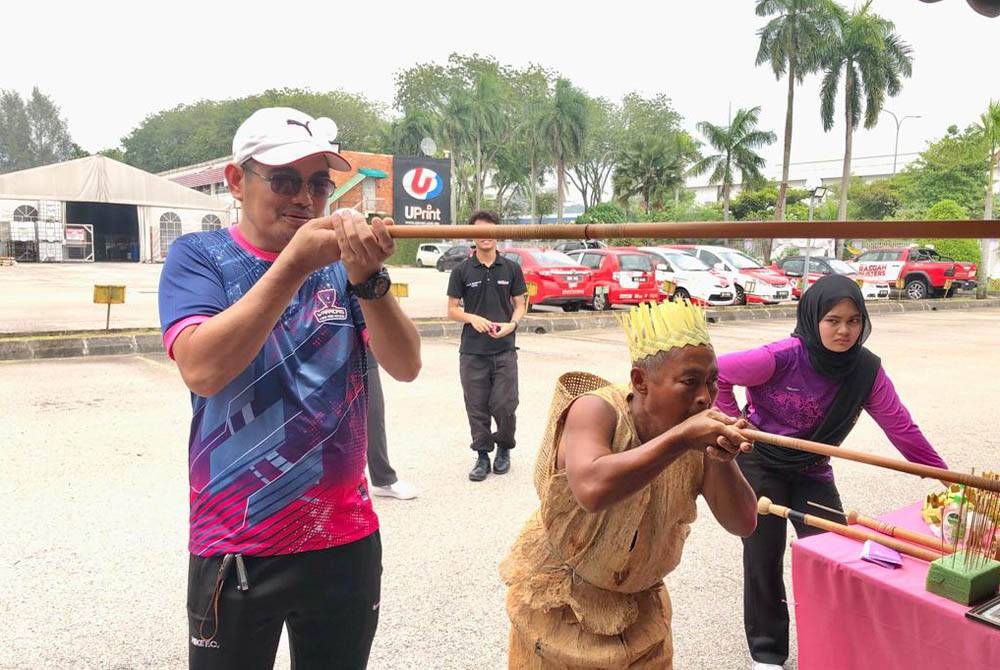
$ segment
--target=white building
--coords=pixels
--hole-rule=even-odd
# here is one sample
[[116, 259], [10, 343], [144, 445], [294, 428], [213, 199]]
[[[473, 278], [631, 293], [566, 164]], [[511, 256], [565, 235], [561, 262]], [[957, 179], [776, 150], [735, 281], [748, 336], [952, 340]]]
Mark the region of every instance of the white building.
[[62, 262], [67, 261], [101, 261], [162, 262], [173, 240], [185, 233], [229, 226], [229, 205], [220, 199], [199, 193], [139, 169], [99, 155], [0, 175], [0, 255], [20, 261]]
[[[789, 188], [804, 189], [808, 180], [817, 179], [826, 187], [840, 184], [843, 162], [842, 158], [796, 162], [789, 163]], [[897, 172], [920, 156], [918, 152], [897, 154], [885, 154], [869, 156], [856, 156], [852, 158], [851, 169], [852, 176], [861, 177], [866, 183], [891, 177], [895, 159]], [[695, 201], [703, 204], [721, 201], [721, 186], [708, 183], [709, 172], [696, 177], [689, 177], [686, 182], [686, 186], [695, 193]], [[781, 163], [767, 166], [763, 172], [766, 179], [772, 181], [780, 181], [782, 168]], [[731, 199], [736, 197], [742, 189], [742, 184], [734, 185], [730, 195]]]

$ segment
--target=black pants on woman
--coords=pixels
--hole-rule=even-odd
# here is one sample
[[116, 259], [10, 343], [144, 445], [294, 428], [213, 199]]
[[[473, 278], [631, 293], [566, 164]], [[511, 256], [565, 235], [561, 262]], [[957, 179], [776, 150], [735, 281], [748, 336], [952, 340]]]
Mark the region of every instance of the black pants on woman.
[[[751, 656], [755, 661], [780, 665], [786, 661], [789, 653], [789, 618], [783, 574], [783, 563], [786, 544], [786, 519], [773, 515], [759, 516], [755, 532], [743, 540], [744, 625]], [[754, 451], [738, 457], [737, 461], [744, 475], [757, 497], [766, 496], [775, 503], [816, 516], [822, 516], [841, 523], [846, 523], [843, 516], [832, 514], [806, 504], [810, 501], [835, 509], [843, 509], [839, 494], [834, 483], [805, 477], [798, 468], [784, 469], [764, 461]], [[824, 532], [820, 529], [792, 522], [799, 538]]]

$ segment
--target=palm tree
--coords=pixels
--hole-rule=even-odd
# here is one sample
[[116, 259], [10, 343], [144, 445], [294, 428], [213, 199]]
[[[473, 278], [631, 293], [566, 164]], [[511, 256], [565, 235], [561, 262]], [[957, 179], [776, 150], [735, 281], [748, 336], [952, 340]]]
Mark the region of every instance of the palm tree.
[[840, 6], [835, 8], [836, 28], [830, 37], [823, 65], [824, 74], [821, 87], [821, 114], [825, 131], [829, 131], [834, 126], [834, 112], [838, 86], [843, 78], [845, 133], [845, 150], [840, 188], [838, 220], [846, 220], [848, 187], [852, 150], [853, 132], [860, 122], [864, 107], [864, 128], [873, 128], [877, 123], [887, 95], [893, 97], [900, 93], [903, 78], [912, 75], [912, 49], [896, 32], [892, 22], [870, 12], [872, 0], [867, 0], [860, 8], [848, 13]]
[[723, 219], [729, 221], [731, 189], [736, 182], [736, 172], [740, 173], [740, 181], [747, 185], [760, 182], [762, 178], [760, 171], [766, 161], [755, 151], [776, 141], [775, 132], [756, 130], [761, 108], [758, 106], [750, 109], [739, 109], [728, 126], [720, 126], [707, 122], [699, 122], [696, 127], [704, 136], [709, 145], [719, 153], [703, 157], [692, 168], [692, 174], [701, 174], [712, 170], [708, 183], [722, 185], [723, 197]]
[[[982, 126], [989, 142], [989, 154], [987, 172], [987, 184], [985, 196], [984, 220], [989, 220], [993, 218], [994, 193], [993, 192], [995, 171], [1000, 165], [1000, 101], [991, 100], [986, 112], [981, 115]], [[979, 268], [977, 282], [977, 298], [983, 299], [987, 297], [990, 270], [989, 266], [991, 259], [991, 241], [984, 238], [981, 242]]]
[[820, 67], [822, 50], [833, 24], [834, 13], [831, 0], [757, 0], [756, 13], [759, 17], [775, 16], [758, 32], [760, 43], [755, 65], [769, 63], [777, 80], [786, 75], [788, 80], [783, 152], [782, 175], [775, 207], [775, 220], [784, 220], [784, 214], [792, 140], [794, 95], [796, 84], [801, 84], [807, 74], [817, 71]]
[[408, 111], [403, 117], [392, 122], [386, 132], [384, 141], [391, 154], [399, 155], [417, 155], [421, 152], [420, 144], [424, 138], [432, 137], [436, 134], [432, 117], [422, 110]]
[[584, 145], [588, 111], [586, 95], [566, 79], [558, 78], [556, 82], [548, 107], [540, 115], [538, 129], [544, 145], [556, 162], [557, 190], [557, 223], [562, 223], [565, 194], [566, 166], [578, 158]]
[[668, 137], [656, 136], [635, 139], [619, 154], [612, 180], [615, 198], [624, 204], [634, 195], [641, 195], [645, 213], [649, 213], [653, 207], [662, 208], [668, 195], [683, 186], [686, 169], [690, 162], [697, 157], [697, 148], [692, 138], [685, 131]]

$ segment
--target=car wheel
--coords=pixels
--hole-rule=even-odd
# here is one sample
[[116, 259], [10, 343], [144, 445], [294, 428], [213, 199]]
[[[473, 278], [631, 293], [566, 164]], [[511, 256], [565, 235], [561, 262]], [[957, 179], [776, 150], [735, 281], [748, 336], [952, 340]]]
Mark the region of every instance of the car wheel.
[[577, 302], [573, 302], [571, 303], [567, 303], [561, 306], [564, 312], [576, 312], [580, 310], [581, 303]]
[[420, 258], [417, 258], [416, 261], [416, 267], [421, 268], [425, 267], [424, 266], [424, 264]]
[[690, 294], [686, 289], [682, 288], [678, 288], [674, 291], [672, 299], [675, 301], [680, 302], [684, 300], [690, 301]]
[[602, 311], [611, 309], [610, 301], [607, 293], [595, 293], [593, 300], [593, 308], [598, 311]]
[[742, 286], [736, 284], [734, 285], [735, 297], [735, 304], [740, 305], [747, 305], [747, 297], [745, 292]]
[[930, 288], [925, 280], [920, 278], [910, 279], [905, 285], [904, 291], [908, 298], [916, 300], [925, 299], [930, 295]]

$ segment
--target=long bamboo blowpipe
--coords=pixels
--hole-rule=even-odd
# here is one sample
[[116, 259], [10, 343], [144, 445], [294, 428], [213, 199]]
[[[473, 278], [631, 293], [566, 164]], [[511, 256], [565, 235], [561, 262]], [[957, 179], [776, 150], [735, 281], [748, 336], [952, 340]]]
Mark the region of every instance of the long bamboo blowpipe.
[[806, 224], [796, 221], [682, 222], [604, 224], [454, 225], [393, 225], [388, 228], [393, 238], [442, 239], [598, 239], [621, 238], [716, 238], [765, 239], [785, 237], [802, 238], [899, 239], [928, 238], [1000, 238], [1000, 220], [912, 221], [816, 221]]
[[955, 546], [929, 534], [921, 533], [861, 514], [855, 510], [851, 510], [845, 513], [841, 510], [837, 510], [809, 501], [808, 504], [832, 512], [844, 515], [849, 524], [857, 524], [877, 531], [886, 535], [899, 538], [947, 554], [953, 554], [956, 550]]
[[897, 539], [859, 528], [837, 523], [824, 518], [806, 514], [774, 503], [768, 497], [760, 497], [758, 501], [758, 514], [763, 515], [771, 514], [796, 521], [847, 537], [861, 541], [869, 540], [893, 549], [899, 552], [929, 562], [941, 558], [941, 553], [922, 547], [913, 545]]
[[792, 449], [845, 459], [916, 475], [969, 486], [989, 491], [1000, 492], [1000, 480], [945, 469], [842, 448], [798, 438], [776, 435], [753, 429], [741, 428], [740, 432], [750, 439]]

